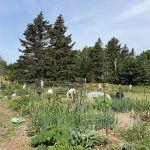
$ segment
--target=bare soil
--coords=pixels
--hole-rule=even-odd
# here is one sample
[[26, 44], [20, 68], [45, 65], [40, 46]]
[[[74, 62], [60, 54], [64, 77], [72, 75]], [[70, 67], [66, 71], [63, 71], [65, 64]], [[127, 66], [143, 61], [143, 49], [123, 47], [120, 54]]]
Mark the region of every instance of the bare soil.
[[26, 135], [25, 126], [26, 128], [27, 123], [25, 118], [22, 119], [24, 119], [24, 123], [18, 124], [20, 125], [16, 125], [10, 122], [13, 117], [16, 117], [16, 114], [10, 110], [9, 106], [8, 108], [8, 104], [7, 100], [0, 100], [0, 150], [29, 150], [31, 149], [29, 145], [30, 140], [31, 138]]

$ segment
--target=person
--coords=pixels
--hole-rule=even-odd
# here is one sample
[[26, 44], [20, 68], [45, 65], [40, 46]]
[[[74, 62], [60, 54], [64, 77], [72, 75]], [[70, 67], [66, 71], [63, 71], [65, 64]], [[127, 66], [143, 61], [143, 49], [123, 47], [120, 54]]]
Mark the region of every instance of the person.
[[72, 100], [73, 101], [74, 101], [75, 93], [76, 95], [76, 90], [73, 88], [71, 88], [67, 93], [67, 98], [71, 98]]
[[98, 87], [101, 92], [102, 89], [102, 85], [100, 84], [102, 83], [98, 84]]

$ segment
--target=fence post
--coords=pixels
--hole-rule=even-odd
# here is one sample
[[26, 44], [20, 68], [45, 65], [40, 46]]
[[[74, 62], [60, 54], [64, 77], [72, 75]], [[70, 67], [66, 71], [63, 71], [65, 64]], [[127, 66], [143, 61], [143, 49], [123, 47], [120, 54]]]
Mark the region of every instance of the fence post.
[[108, 136], [108, 118], [107, 113], [106, 100], [106, 96], [105, 83], [103, 81], [104, 94], [104, 101], [105, 107], [104, 105], [105, 117], [105, 126], [106, 136]]

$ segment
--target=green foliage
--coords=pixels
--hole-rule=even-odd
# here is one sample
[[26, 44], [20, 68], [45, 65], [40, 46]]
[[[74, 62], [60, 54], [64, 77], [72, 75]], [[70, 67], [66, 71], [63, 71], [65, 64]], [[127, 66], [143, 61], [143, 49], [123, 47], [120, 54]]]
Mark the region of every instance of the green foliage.
[[35, 149], [38, 150], [46, 150], [46, 146], [44, 145], [40, 145]]
[[49, 127], [49, 128], [42, 130], [41, 131], [37, 136], [32, 139], [31, 145], [34, 147], [40, 148], [44, 148], [48, 150], [69, 150], [67, 149], [74, 150], [80, 150], [89, 149], [93, 147], [94, 147], [94, 145], [99, 143], [100, 144], [102, 145], [107, 143], [107, 138], [103, 136], [100, 136], [97, 132], [89, 130], [83, 130], [75, 129], [69, 130], [69, 128], [65, 127]]
[[12, 110], [16, 111], [22, 115], [26, 115], [29, 114], [29, 106], [30, 98], [26, 96], [16, 99], [10, 100], [9, 105]]
[[24, 96], [28, 94], [27, 90], [19, 89], [16, 90], [16, 95], [19, 96]]
[[126, 112], [131, 111], [134, 107], [134, 101], [130, 99], [113, 99], [112, 101], [112, 105], [111, 106], [114, 111], [121, 112]]
[[6, 63], [0, 55], [0, 76], [3, 76], [6, 70]]
[[48, 150], [86, 150], [81, 146], [72, 146], [69, 144], [67, 143], [69, 142], [63, 141], [61, 142], [57, 142], [53, 145], [55, 146], [48, 146]]
[[114, 37], [112, 38], [111, 38], [110, 42], [109, 40], [106, 46], [106, 54], [107, 60], [106, 58], [107, 66], [107, 73], [111, 81], [116, 81], [117, 79], [116, 72], [118, 69], [119, 64], [121, 60], [121, 45], [118, 39]]
[[30, 106], [30, 113], [32, 120], [33, 124], [37, 127], [38, 130], [46, 128], [49, 126], [57, 126], [66, 125], [68, 120], [67, 119], [67, 114], [66, 114], [68, 109], [66, 103], [63, 103], [60, 97], [50, 97], [49, 99], [41, 97], [32, 97], [31, 103]]
[[7, 65], [4, 78], [5, 80], [14, 81], [16, 79], [16, 75], [15, 64], [11, 64]]
[[105, 115], [103, 111], [96, 111], [92, 108], [91, 110], [92, 105], [84, 103], [81, 106], [79, 99], [77, 99], [75, 103], [70, 103], [64, 100], [63, 102], [61, 98], [62, 97], [57, 96], [59, 97], [53, 96], [55, 97], [51, 97], [48, 99], [46, 98], [42, 98], [38, 97], [32, 100], [31, 101], [30, 108], [30, 112], [33, 124], [37, 127], [38, 130], [46, 128], [50, 125], [51, 126], [68, 126], [72, 127], [77, 126], [85, 126], [88, 128], [93, 129], [93, 127], [98, 128], [104, 128], [105, 126], [106, 120], [107, 120], [109, 128], [112, 128], [116, 123], [116, 119], [113, 113], [111, 112], [109, 112], [107, 119], [105, 119]]
[[124, 144], [121, 149], [122, 150], [136, 150], [135, 147], [135, 145], [133, 144]]
[[140, 99], [135, 101], [134, 109], [135, 113], [140, 115], [141, 119], [145, 121], [150, 121], [150, 101], [148, 100], [142, 100]]
[[[27, 25], [27, 28], [24, 33], [25, 39], [25, 40], [20, 39], [21, 44], [24, 48], [24, 50], [19, 51], [23, 53], [22, 54], [17, 61], [18, 62], [14, 65], [17, 71], [16, 77], [17, 75], [17, 79], [23, 79], [48, 78], [55, 81], [56, 79], [59, 80], [65, 80], [74, 81], [75, 75], [77, 75], [77, 68], [78, 68], [76, 64], [77, 62], [76, 57], [77, 59], [77, 51], [73, 51], [71, 50], [74, 44], [71, 39], [71, 35], [66, 36], [67, 27], [65, 25], [62, 15], [59, 15], [54, 23], [54, 25], [50, 25], [48, 21], [44, 19], [43, 13], [41, 11], [41, 13], [37, 15], [33, 22]], [[24, 74], [24, 76], [21, 75]]]
[[125, 139], [126, 140], [131, 143], [133, 144], [137, 144], [135, 145], [139, 147], [141, 146], [144, 146], [148, 148], [150, 148], [150, 135], [149, 128], [150, 130], [150, 125], [146, 123], [139, 123], [141, 122], [134, 124], [132, 128], [126, 129], [127, 130], [123, 129], [123, 131], [121, 133], [122, 135]]
[[[90, 74], [88, 75], [90, 75], [89, 78], [91, 81], [91, 82], [95, 81], [99, 82], [97, 81], [101, 81], [101, 79], [103, 72], [102, 72], [103, 70], [105, 58], [104, 51], [102, 47], [102, 42], [100, 38], [98, 38], [97, 42], [96, 42], [94, 47], [90, 49], [89, 54], [90, 58], [89, 56], [89, 60], [88, 69]], [[94, 78], [94, 79], [91, 78], [95, 77]]]
[[107, 138], [103, 136], [100, 136], [96, 131], [88, 130], [83, 130], [75, 129], [71, 131], [71, 145], [80, 145], [86, 148], [91, 148], [95, 145], [93, 144], [98, 144], [98, 143], [102, 145], [105, 143], [107, 143]]
[[62, 139], [69, 140], [69, 132], [68, 128], [60, 127], [50, 127], [48, 128], [40, 131], [42, 132], [38, 133], [40, 134], [38, 135], [32, 139], [31, 145], [34, 147], [36, 147], [40, 145], [44, 145], [43, 144], [47, 146], [45, 147], [52, 145], [53, 145], [57, 142], [62, 141], [64, 140]]
[[24, 33], [25, 39], [25, 40], [20, 39], [21, 44], [24, 48], [25, 49], [19, 51], [23, 53], [22, 54], [17, 61], [17, 62], [15, 65], [17, 72], [17, 79], [33, 79], [41, 77], [43, 77], [45, 65], [44, 64], [44, 58], [46, 50], [49, 44], [48, 43], [49, 36], [48, 33], [51, 29], [51, 26], [47, 20], [44, 20], [44, 17], [42, 12], [40, 12], [34, 20], [33, 23], [28, 24], [27, 27], [27, 28]]
[[146, 70], [144, 68], [141, 64], [141, 62], [140, 62], [135, 58], [130, 56], [128, 57], [121, 63], [117, 72], [118, 76], [118, 81], [123, 84], [130, 84], [135, 85], [139, 84], [143, 82], [144, 83], [146, 72]]
[[97, 109], [99, 106], [99, 109], [103, 110], [104, 112], [106, 108], [108, 111], [111, 109], [112, 100], [108, 99], [105, 95], [105, 99], [104, 96], [97, 96], [99, 97], [94, 97], [94, 102], [97, 106]]

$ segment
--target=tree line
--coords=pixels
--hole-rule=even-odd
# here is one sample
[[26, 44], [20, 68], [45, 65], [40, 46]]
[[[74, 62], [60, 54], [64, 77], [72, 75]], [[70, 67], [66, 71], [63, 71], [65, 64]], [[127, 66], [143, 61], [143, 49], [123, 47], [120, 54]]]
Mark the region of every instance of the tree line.
[[102, 41], [99, 37], [98, 39], [92, 47], [85, 46], [82, 50], [77, 50], [73, 49], [75, 42], [72, 42], [71, 35], [66, 35], [67, 29], [62, 15], [58, 16], [55, 21], [54, 24], [50, 24], [44, 17], [43, 13], [41, 11], [37, 16], [33, 21], [33, 22], [28, 24], [26, 29], [23, 34], [25, 39], [19, 39], [23, 48], [18, 50], [22, 53], [21, 54], [18, 60], [13, 64], [8, 65], [5, 73], [7, 78], [11, 80], [20, 80], [43, 79], [48, 79], [52, 81], [69, 81], [74, 82], [81, 78], [86, 78], [88, 82], [106, 82], [124, 84], [134, 84], [132, 85], [142, 84], [146, 85], [150, 84], [150, 50], [145, 51], [138, 56], [135, 55], [134, 49], [129, 50], [128, 46], [125, 44], [122, 46], [120, 42], [116, 37], [112, 37], [104, 47]]

